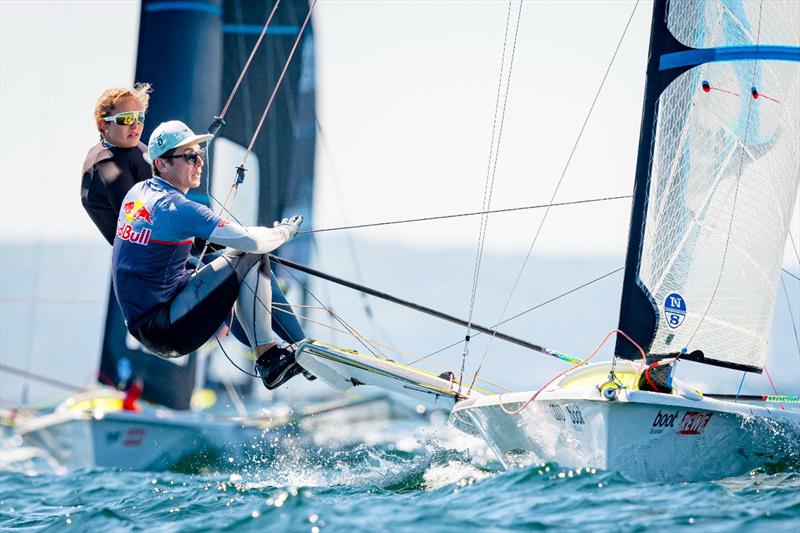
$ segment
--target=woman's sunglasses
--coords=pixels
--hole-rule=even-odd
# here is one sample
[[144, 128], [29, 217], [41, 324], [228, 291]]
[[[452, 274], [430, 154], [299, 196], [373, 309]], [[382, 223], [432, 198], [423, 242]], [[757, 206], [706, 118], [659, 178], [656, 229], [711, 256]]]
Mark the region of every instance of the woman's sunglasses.
[[127, 112], [122, 112], [112, 116], [104, 117], [103, 120], [107, 122], [114, 122], [118, 125], [123, 126], [128, 126], [136, 122], [143, 124], [145, 120], [145, 111], [129, 111]]
[[183, 158], [187, 163], [192, 164], [196, 164], [198, 158], [202, 157], [202, 152], [192, 151], [187, 153], [175, 155], [165, 156], [160, 156], [160, 158], [165, 159], [170, 159]]

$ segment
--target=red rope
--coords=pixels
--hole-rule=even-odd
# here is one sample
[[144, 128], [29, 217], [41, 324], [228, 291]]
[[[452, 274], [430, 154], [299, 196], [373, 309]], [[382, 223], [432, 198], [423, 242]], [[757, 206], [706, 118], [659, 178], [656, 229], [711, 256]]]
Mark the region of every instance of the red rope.
[[[770, 375], [766, 366], [765, 365], [764, 370], [764, 371], [766, 375], [774, 393], [777, 397], [779, 394]], [[781, 403], [781, 410], [785, 410], [785, 406]]]
[[734, 92], [724, 89], [712, 86], [711, 88], [710, 86], [710, 90], [713, 90], [721, 92], [739, 97], [741, 97], [742, 96], [738, 93]]
[[[557, 374], [530, 397], [522, 406], [515, 410], [510, 410], [505, 407], [502, 402], [502, 392], [499, 396], [499, 405], [503, 412], [510, 415], [518, 414], [537, 398], [540, 393], [556, 380], [568, 372], [573, 368], [569, 368]], [[646, 364], [646, 356], [643, 349], [632, 339], [620, 329], [615, 329], [610, 331], [592, 353], [587, 358], [580, 362], [577, 366], [581, 366], [593, 358], [600, 350], [611, 336], [615, 333], [620, 334], [635, 346], [640, 353]]]

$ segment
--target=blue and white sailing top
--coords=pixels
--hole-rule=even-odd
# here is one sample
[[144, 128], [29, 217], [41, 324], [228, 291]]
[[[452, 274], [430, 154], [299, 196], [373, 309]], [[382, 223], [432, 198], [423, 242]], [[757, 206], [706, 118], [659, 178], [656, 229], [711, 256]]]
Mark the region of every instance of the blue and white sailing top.
[[195, 236], [206, 240], [218, 225], [225, 223], [207, 207], [188, 199], [185, 194], [163, 179], [155, 177], [134, 185], [126, 195], [119, 213], [113, 248], [112, 269], [115, 293], [129, 329], [134, 330], [149, 319], [188, 281], [189, 275], [185, 267]]

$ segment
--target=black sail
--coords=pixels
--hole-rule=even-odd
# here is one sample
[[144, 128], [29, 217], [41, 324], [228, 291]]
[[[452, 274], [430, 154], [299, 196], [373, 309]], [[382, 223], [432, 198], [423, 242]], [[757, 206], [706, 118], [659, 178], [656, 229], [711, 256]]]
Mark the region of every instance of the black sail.
[[[229, 203], [233, 215], [245, 225], [272, 225], [273, 221], [297, 214], [304, 216], [304, 228], [312, 227], [311, 212], [313, 198], [315, 143], [315, 63], [313, 27], [310, 20], [305, 28], [267, 116], [245, 165], [245, 179]], [[239, 165], [254, 134], [260, 118], [281, 75], [310, 7], [307, 0], [282, 0], [225, 116], [214, 142], [212, 191], [215, 209], [224, 201], [235, 178], [235, 167]], [[267, 0], [224, 0], [224, 12], [221, 110], [235, 85], [261, 33], [275, 2]], [[234, 385], [238, 392], [245, 396], [253, 390], [254, 380], [237, 371], [230, 365], [218, 364], [223, 355], [215, 353], [207, 368], [204, 386], [221, 391], [226, 381]], [[305, 236], [280, 247], [275, 253], [303, 264], [309, 264], [312, 240]], [[303, 294], [293, 278], [289, 278], [289, 299], [302, 300]], [[248, 360], [240, 358], [239, 364], [247, 366]], [[303, 275], [294, 274], [300, 282], [304, 281]]]

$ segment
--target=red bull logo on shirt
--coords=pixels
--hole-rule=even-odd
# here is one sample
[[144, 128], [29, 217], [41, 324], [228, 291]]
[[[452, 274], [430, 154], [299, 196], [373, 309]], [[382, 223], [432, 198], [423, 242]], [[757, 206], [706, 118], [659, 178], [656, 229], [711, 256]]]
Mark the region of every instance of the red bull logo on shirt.
[[125, 215], [125, 220], [130, 223], [136, 221], [143, 221], [152, 226], [152, 216], [141, 200], [135, 200], [135, 201], [124, 203], [122, 209]]
[[138, 232], [134, 230], [132, 225], [124, 222], [123, 225], [118, 227], [116, 233], [119, 238], [136, 244], [147, 245], [150, 240], [151, 231], [148, 227]]

